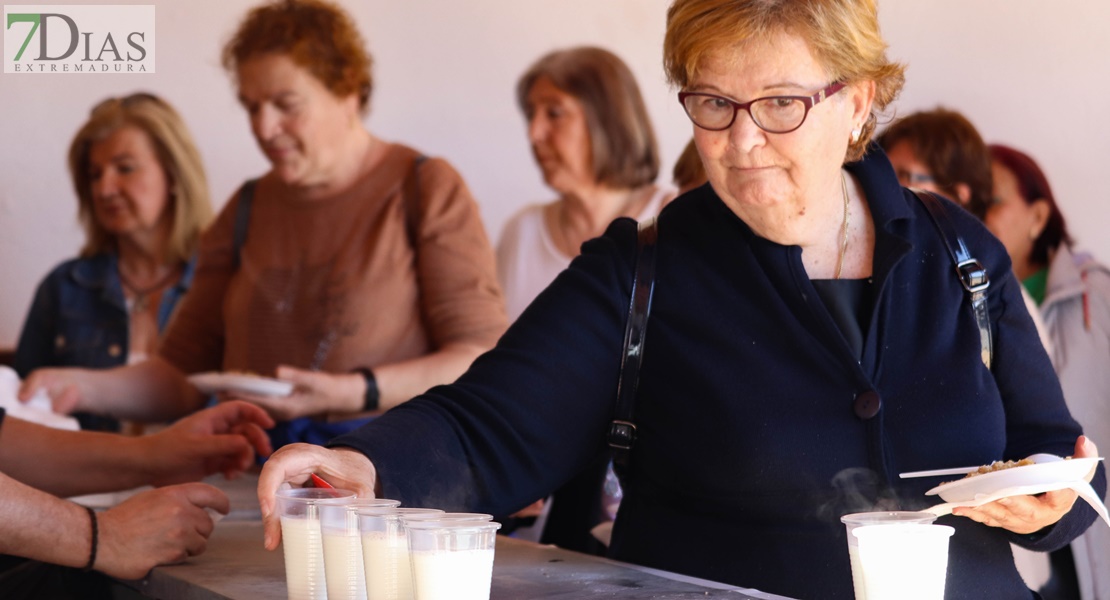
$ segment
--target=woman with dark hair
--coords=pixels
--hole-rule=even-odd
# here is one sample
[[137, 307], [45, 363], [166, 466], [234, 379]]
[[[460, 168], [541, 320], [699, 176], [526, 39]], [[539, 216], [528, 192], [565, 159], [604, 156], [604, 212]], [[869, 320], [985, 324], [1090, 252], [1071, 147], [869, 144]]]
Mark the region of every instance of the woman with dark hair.
[[[916, 112], [894, 122], [876, 137], [886, 153], [902, 186], [944, 195], [982, 219], [993, 196], [990, 157], [986, 144], [971, 122], [959, 112], [942, 108]], [[1035, 302], [1023, 288], [1023, 298], [1045, 348], [1051, 352], [1051, 342]]]
[[877, 139], [889, 158], [902, 185], [945, 195], [981, 218], [991, 198], [991, 184], [989, 160], [984, 140], [968, 119], [958, 112], [939, 107], [933, 110], [915, 112], [894, 122], [881, 132]]
[[417, 150], [379, 139], [367, 130], [361, 118], [370, 106], [371, 60], [352, 18], [339, 7], [323, 0], [278, 0], [251, 9], [223, 51], [224, 66], [233, 74], [250, 129], [271, 166], [267, 174], [248, 182], [231, 198], [201, 241], [194, 287], [168, 329], [156, 358], [134, 367], [102, 372], [45, 370], [32, 374], [24, 384], [24, 396], [43, 386], [53, 394], [55, 410], [103, 412], [135, 420], [157, 420], [177, 417], [202, 407], [206, 398], [189, 384], [185, 376], [208, 371], [232, 371], [274, 376], [294, 384], [292, 394], [274, 397], [239, 389], [223, 394], [263, 406], [280, 424], [271, 434], [276, 447], [293, 440], [320, 443], [433, 386], [453, 380], [501, 335], [506, 325], [492, 251], [475, 202], [460, 176], [444, 159], [424, 159]]
[[578, 255], [582, 242], [600, 235], [612, 220], [623, 215], [641, 220], [654, 216], [674, 195], [673, 191], [653, 185], [659, 170], [658, 150], [652, 126], [638, 86], [628, 66], [611, 52], [596, 47], [580, 47], [549, 53], [533, 64], [517, 83], [517, 101], [526, 118], [533, 155], [546, 184], [560, 196], [554, 202], [526, 206], [506, 223], [497, 250], [499, 280], [505, 293], [508, 316], [514, 321], [540, 292]]
[[[1044, 173], [1029, 155], [1007, 146], [990, 145], [994, 185], [994, 201], [987, 210], [985, 221], [988, 227], [1004, 244], [1011, 258], [1015, 274], [1039, 306], [1052, 343], [1050, 356], [1059, 378], [1070, 411], [1093, 439], [1110, 439], [1110, 271], [1089, 254], [1075, 251], [1065, 220]], [[1095, 526], [1071, 544], [1081, 599], [1105, 598], [1110, 586], [1110, 529]], [[1066, 555], [1053, 553], [1054, 581], [1060, 581], [1059, 574], [1070, 573]]]

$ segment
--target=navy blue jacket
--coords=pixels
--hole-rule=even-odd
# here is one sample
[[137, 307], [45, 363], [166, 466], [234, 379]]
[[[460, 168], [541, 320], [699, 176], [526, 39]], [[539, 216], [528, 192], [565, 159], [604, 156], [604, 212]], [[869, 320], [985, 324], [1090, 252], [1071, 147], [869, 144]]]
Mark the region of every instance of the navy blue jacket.
[[[994, 336], [994, 369], [981, 363], [979, 335], [970, 306], [938, 233], [921, 203], [900, 187], [884, 154], [874, 148], [864, 160], [847, 167], [863, 186], [875, 224], [874, 297], [861, 357], [854, 355], [804, 271], [799, 246], [783, 246], [758, 237], [706, 185], [672, 202], [659, 217], [657, 282], [635, 414], [639, 435], [614, 532], [610, 555], [622, 560], [803, 599], [852, 599], [853, 593], [842, 515], [860, 510], [927, 507], [940, 501], [924, 494], [938, 479], [898, 480], [898, 472], [984, 463], [1042, 452], [1070, 455], [1081, 427], [1069, 416], [1058, 382], [1024, 305], [1005, 250], [973, 216], [947, 204], [958, 229], [991, 276], [990, 310]], [[480, 357], [456, 384], [438, 387], [331, 444], [355, 447], [370, 457], [378, 470], [384, 495], [406, 503], [505, 514], [553, 490], [602, 450], [613, 407], [634, 262], [636, 226], [619, 219], [537, 298], [492, 351]], [[1061, 547], [1091, 524], [1095, 513], [1081, 500], [1061, 522], [1033, 536], [1020, 536], [952, 515], [938, 520], [957, 529], [951, 541], [947, 599], [1032, 598], [1013, 566], [1009, 541], [1041, 551]], [[860, 396], [879, 401], [877, 415], [860, 409]], [[1094, 486], [1102, 493], [1106, 480], [1101, 467]]]

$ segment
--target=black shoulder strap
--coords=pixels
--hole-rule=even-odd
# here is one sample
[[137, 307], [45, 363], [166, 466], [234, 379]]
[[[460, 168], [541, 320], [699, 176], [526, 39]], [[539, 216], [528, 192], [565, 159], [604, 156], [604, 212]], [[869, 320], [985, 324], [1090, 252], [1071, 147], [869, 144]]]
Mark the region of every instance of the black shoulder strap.
[[639, 224], [637, 259], [632, 285], [632, 291], [624, 339], [624, 350], [619, 374], [616, 406], [608, 435], [608, 443], [613, 449], [613, 463], [622, 470], [627, 464], [629, 453], [636, 439], [636, 427], [632, 420], [639, 375], [645, 343], [647, 322], [650, 312], [655, 283], [655, 259], [658, 230], [656, 220], [652, 218]]
[[250, 216], [257, 179], [253, 179], [244, 183], [239, 192], [239, 198], [233, 232], [233, 268], [237, 271], [241, 263], [241, 250], [245, 243], [250, 220]]
[[989, 280], [986, 270], [980, 262], [972, 256], [962, 237], [958, 234], [943, 203], [933, 193], [916, 190], [911, 190], [927, 209], [943, 240], [962, 284], [970, 298], [973, 311], [980, 332], [981, 350], [981, 359], [988, 369], [991, 367], [993, 351], [987, 296]]
[[402, 195], [402, 206], [405, 213], [406, 230], [410, 244], [415, 254], [417, 251], [420, 201], [420, 189], [418, 177], [418, 168], [429, 158], [424, 155], [418, 155], [414, 160], [411, 170], [405, 180]]

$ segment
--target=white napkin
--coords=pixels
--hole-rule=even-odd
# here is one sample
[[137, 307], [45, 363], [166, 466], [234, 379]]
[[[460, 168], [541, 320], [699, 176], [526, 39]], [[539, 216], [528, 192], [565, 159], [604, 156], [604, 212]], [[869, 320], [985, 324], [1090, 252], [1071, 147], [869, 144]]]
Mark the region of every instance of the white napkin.
[[939, 504], [923, 510], [940, 516], [949, 515], [954, 507], [976, 507], [1006, 497], [1021, 495], [1030, 495], [1069, 488], [1075, 490], [1081, 498], [1091, 505], [1103, 520], [1110, 526], [1110, 516], [1102, 500], [1087, 481], [1081, 480], [1057, 482], [1048, 484], [1012, 487], [1003, 489], [988, 495], [981, 495], [970, 501]]
[[4, 408], [8, 415], [20, 419], [59, 429], [78, 430], [80, 425], [76, 419], [53, 412], [51, 402], [45, 391], [40, 389], [27, 404], [19, 403], [17, 396], [21, 381], [16, 372], [9, 367], [0, 365], [0, 407]]

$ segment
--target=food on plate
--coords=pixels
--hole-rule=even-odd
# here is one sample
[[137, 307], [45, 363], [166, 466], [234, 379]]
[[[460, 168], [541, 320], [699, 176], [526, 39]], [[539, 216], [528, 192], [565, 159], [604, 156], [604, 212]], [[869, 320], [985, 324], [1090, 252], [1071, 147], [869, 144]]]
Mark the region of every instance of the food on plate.
[[969, 478], [979, 475], [1003, 470], [1021, 466], [1036, 464], [1030, 457], [1016, 461], [1011, 460], [1007, 461], [996, 461], [988, 465], [981, 466], [977, 469], [967, 474], [964, 479]]

